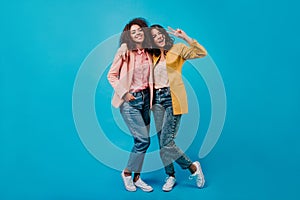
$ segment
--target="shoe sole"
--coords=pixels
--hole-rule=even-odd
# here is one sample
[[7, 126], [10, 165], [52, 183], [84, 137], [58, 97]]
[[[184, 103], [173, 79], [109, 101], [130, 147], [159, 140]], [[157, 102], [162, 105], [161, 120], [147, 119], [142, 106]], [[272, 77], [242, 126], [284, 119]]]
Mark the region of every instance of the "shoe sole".
[[153, 190], [154, 189], [149, 190], [138, 187], [139, 188], [143, 191], [146, 192], [152, 192]]
[[142, 191], [147, 192], [152, 192], [153, 190], [153, 188], [149, 189], [143, 188], [139, 186], [135, 185], [136, 187], [141, 189]]
[[163, 191], [165, 192], [169, 192], [174, 189], [176, 182], [171, 188], [167, 189], [162, 188]]
[[161, 189], [165, 192], [170, 192], [173, 188], [169, 189]]

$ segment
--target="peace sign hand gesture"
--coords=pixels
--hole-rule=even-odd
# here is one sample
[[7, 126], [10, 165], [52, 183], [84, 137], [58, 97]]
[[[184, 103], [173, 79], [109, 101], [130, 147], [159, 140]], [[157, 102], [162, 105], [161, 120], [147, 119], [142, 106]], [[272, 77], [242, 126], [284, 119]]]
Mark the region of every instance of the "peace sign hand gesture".
[[175, 30], [169, 26], [168, 27], [168, 31], [169, 29], [168, 33], [177, 37], [183, 39], [190, 44], [192, 41], [192, 40], [183, 30], [178, 28]]

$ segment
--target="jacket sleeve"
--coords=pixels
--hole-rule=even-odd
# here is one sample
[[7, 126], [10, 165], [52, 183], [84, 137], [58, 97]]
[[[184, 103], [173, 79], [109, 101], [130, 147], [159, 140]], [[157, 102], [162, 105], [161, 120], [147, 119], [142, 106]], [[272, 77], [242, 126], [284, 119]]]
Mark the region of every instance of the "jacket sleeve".
[[125, 61], [124, 62], [121, 56], [119, 56], [119, 53], [116, 53], [115, 57], [112, 64], [107, 76], [109, 82], [112, 86], [113, 87], [116, 94], [121, 98], [127, 93], [127, 91], [121, 83], [120, 85], [120, 74], [122, 66], [127, 62], [127, 60]]
[[194, 39], [192, 43], [191, 43], [189, 47], [183, 44], [181, 44], [181, 48], [180, 55], [181, 56], [186, 60], [188, 59], [201, 58], [206, 56], [207, 54], [207, 52], [205, 48], [201, 45]]

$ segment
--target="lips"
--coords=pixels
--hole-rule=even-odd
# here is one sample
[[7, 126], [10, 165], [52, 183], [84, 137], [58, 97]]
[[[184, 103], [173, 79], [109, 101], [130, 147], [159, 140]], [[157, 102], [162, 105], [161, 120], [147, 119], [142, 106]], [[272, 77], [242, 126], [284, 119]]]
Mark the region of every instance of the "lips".
[[164, 38], [160, 40], [159, 39], [158, 44], [162, 45], [163, 44], [164, 44], [165, 41]]
[[143, 40], [143, 35], [136, 35], [135, 38], [137, 40]]

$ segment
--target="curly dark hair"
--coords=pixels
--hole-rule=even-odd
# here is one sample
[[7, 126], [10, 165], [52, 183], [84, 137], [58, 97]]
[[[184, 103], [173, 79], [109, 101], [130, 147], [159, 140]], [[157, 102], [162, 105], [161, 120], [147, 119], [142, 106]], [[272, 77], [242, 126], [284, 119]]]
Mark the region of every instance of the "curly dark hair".
[[[165, 49], [164, 53], [166, 54], [172, 47], [174, 43], [174, 38], [170, 36], [166, 30], [160, 25], [158, 24], [153, 24], [155, 25], [151, 25], [150, 29], [149, 27], [149, 32], [151, 35], [151, 30], [156, 29], [161, 33], [164, 35], [165, 39], [165, 44], [164, 49]], [[159, 56], [161, 54], [161, 50], [155, 45], [154, 40], [152, 36], [150, 36], [150, 40], [152, 48], [151, 48], [150, 52], [152, 55]]]
[[133, 50], [136, 49], [136, 43], [134, 42], [133, 41], [130, 35], [130, 29], [132, 25], [137, 25], [141, 27], [144, 33], [144, 36], [145, 38], [141, 46], [147, 50], [150, 46], [150, 43], [148, 29], [148, 25], [147, 21], [143, 18], [134, 18], [127, 24], [125, 26], [121, 35], [120, 41], [120, 45], [124, 43], [126, 43], [129, 50]]

